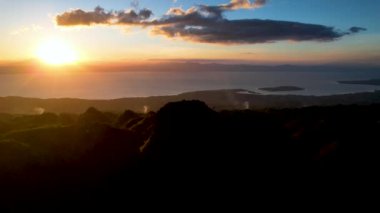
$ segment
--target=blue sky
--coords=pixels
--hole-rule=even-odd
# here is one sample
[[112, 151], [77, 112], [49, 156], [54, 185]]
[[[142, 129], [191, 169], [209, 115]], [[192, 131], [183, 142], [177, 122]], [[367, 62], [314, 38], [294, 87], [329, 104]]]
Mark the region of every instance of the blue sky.
[[[45, 0], [0, 0], [0, 33], [3, 38], [0, 42], [0, 60], [19, 60], [33, 57], [33, 50], [41, 38], [47, 38], [51, 36], [63, 37], [83, 52], [83, 58], [89, 59], [122, 60], [129, 57], [131, 60], [157, 58], [197, 58], [231, 60], [240, 59], [267, 62], [299, 62], [312, 63], [347, 62], [359, 57], [358, 62], [367, 62], [372, 63], [380, 58], [380, 11], [380, 1], [372, 0], [269, 0], [267, 4], [261, 8], [255, 9], [242, 9], [224, 12], [225, 17], [230, 20], [250, 19], [277, 20], [316, 24], [333, 27], [338, 30], [345, 31], [354, 26], [366, 28], [367, 30], [351, 36], [345, 36], [334, 41], [327, 42], [304, 41], [295, 43], [284, 41], [277, 41], [273, 43], [243, 44], [225, 46], [192, 42], [176, 39], [170, 39], [160, 36], [152, 36], [149, 31], [138, 27], [105, 27], [99, 26], [83, 29], [63, 30], [55, 26], [54, 20], [55, 16], [71, 9], [79, 8], [85, 11], [93, 10], [98, 5], [107, 10], [121, 10], [131, 8], [131, 0]], [[178, 0], [174, 2], [170, 0], [139, 0], [139, 9], [146, 8], [152, 10], [154, 18], [159, 18], [172, 7], [180, 7], [187, 9], [198, 4], [215, 5], [226, 4], [230, 0], [210, 0], [206, 1], [192, 0]], [[158, 51], [144, 51], [142, 49], [150, 47]], [[18, 49], [24, 46], [23, 53]], [[335, 58], [332, 61], [325, 58]]]

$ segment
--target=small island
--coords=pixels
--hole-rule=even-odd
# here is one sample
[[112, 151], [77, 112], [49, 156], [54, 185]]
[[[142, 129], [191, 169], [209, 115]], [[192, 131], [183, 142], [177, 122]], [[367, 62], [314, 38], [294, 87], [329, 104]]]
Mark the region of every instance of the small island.
[[259, 90], [270, 92], [279, 92], [296, 91], [300, 91], [305, 90], [304, 88], [293, 86], [279, 86], [277, 87], [273, 87], [259, 88]]
[[369, 80], [360, 80], [344, 81], [338, 81], [338, 83], [343, 84], [350, 84], [365, 85], [369, 85], [380, 86], [380, 79], [371, 79]]
[[253, 95], [259, 95], [260, 93], [247, 90], [236, 90], [236, 94], [240, 94]]

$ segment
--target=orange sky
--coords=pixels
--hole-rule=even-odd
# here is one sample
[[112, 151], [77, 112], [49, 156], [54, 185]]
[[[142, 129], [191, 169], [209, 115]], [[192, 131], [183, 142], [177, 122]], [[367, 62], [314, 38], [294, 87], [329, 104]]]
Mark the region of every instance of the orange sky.
[[[368, 31], [348, 36], [344, 36], [331, 42], [299, 41], [280, 40], [275, 42], [226, 44], [195, 42], [180, 38], [170, 38], [153, 34], [150, 27], [96, 25], [67, 27], [57, 26], [55, 19], [58, 15], [76, 8], [81, 8], [84, 12], [91, 11], [97, 5], [101, 5], [110, 10], [133, 9], [128, 2], [124, 5], [117, 1], [50, 1], [42, 0], [32, 1], [18, 0], [20, 1], [2, 2], [3, 6], [0, 10], [0, 18], [8, 21], [1, 24], [0, 33], [3, 37], [0, 41], [0, 62], [5, 63], [12, 61], [38, 60], [51, 65], [52, 59], [45, 59], [52, 55], [56, 58], [56, 64], [67, 59], [67, 54], [74, 54], [76, 59], [74, 63], [93, 63], [98, 62], [113, 63], [128, 63], [155, 60], [170, 59], [192, 60], [196, 59], [207, 60], [233, 61], [251, 63], [277, 64], [286, 63], [314, 64], [335, 63], [362, 63], [377, 64], [380, 57], [380, 37], [378, 28], [373, 29], [374, 24], [369, 21], [376, 17], [370, 6], [361, 8], [362, 12], [367, 14], [366, 18], [356, 17], [351, 17], [344, 20], [351, 8], [359, 7], [355, 5], [345, 5], [341, 12], [321, 14], [309, 7], [310, 16], [303, 16], [305, 11], [292, 10], [289, 5], [283, 5], [273, 0], [259, 8], [250, 9], [235, 7], [230, 11], [226, 12], [225, 17], [231, 20], [244, 20], [261, 19], [288, 20], [309, 23], [323, 24], [327, 26], [336, 25], [337, 30], [346, 29], [353, 24], [368, 27]], [[166, 13], [170, 8], [177, 7], [188, 9], [195, 5], [198, 1], [164, 1], [159, 5], [150, 1], [142, 0], [139, 7], [153, 9], [153, 19], [158, 19]], [[49, 51], [45, 51], [45, 58], [40, 53], [42, 48], [51, 40], [59, 41]], [[226, 5], [228, 0], [202, 1], [207, 4]], [[299, 4], [306, 8], [307, 4], [299, 0]], [[68, 46], [68, 49], [56, 48], [60, 46]], [[325, 5], [327, 11], [334, 10]], [[325, 0], [320, 0], [321, 6]], [[335, 2], [329, 6], [334, 7]], [[68, 53], [62, 56], [63, 52]]]

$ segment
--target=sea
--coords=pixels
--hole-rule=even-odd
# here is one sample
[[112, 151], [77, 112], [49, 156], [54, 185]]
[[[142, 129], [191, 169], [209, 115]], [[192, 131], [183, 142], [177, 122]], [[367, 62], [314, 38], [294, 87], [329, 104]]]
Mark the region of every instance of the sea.
[[[352, 70], [348, 71], [323, 71], [325, 72], [307, 71], [298, 72], [290, 71], [275, 71], [235, 72], [231, 71], [227, 72], [217, 72], [213, 71], [207, 72], [172, 71], [164, 72], [125, 71], [115, 72], [60, 72], [58, 73], [50, 72], [14, 74], [6, 73], [0, 74], [0, 97], [15, 96], [41, 98], [73, 98], [96, 99], [114, 99], [128, 97], [140, 97], [174, 95], [186, 92], [209, 90], [234, 89], [242, 89], [260, 93], [264, 95], [275, 94], [285, 95], [289, 94], [323, 96], [327, 95], [342, 94], [365, 92], [380, 90], [380, 86], [340, 84], [336, 81], [347, 80], [357, 80], [380, 79], [380, 70], [364, 70], [357, 71]], [[259, 88], [266, 87], [276, 87], [278, 86], [295, 86], [304, 88], [306, 90], [298, 91], [268, 92], [259, 90]]]

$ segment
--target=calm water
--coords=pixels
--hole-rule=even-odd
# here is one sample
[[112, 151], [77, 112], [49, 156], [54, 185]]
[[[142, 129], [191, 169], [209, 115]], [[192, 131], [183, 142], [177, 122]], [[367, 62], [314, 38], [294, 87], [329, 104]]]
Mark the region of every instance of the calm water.
[[[0, 96], [17, 96], [47, 98], [72, 97], [77, 98], [105, 99], [127, 97], [132, 97], [166, 95], [174, 95], [184, 92], [202, 90], [229, 89], [245, 89], [260, 92], [264, 94], [288, 94], [311, 95], [324, 95], [350, 93], [368, 91], [373, 91], [380, 88], [380, 86], [352, 85], [339, 84], [335, 81], [342, 80], [363, 80], [375, 78], [380, 78], [380, 71], [351, 71], [347, 72], [199, 72], [195, 73], [189, 72], [123, 72], [101, 73], [45, 73], [23, 74], [0, 74]], [[257, 90], [261, 87], [283, 86], [283, 85], [299, 86], [307, 89], [304, 91], [270, 93]]]

